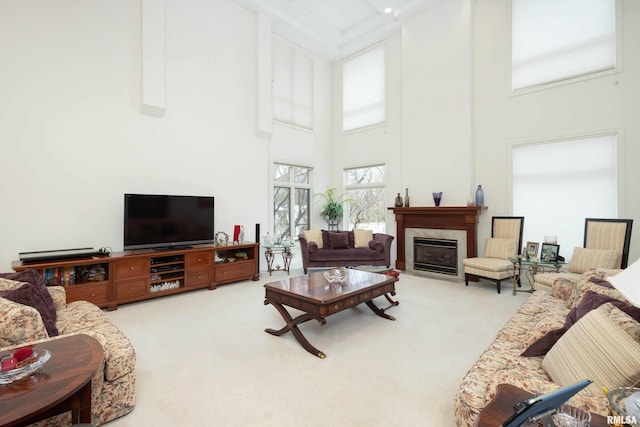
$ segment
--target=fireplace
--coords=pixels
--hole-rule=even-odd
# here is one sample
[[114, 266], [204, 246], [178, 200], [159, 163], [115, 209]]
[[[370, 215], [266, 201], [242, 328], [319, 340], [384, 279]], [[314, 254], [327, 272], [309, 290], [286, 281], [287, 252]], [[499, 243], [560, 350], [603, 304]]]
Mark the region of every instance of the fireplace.
[[433, 238], [413, 237], [413, 250], [414, 256], [413, 269], [417, 270], [458, 276], [458, 240]]

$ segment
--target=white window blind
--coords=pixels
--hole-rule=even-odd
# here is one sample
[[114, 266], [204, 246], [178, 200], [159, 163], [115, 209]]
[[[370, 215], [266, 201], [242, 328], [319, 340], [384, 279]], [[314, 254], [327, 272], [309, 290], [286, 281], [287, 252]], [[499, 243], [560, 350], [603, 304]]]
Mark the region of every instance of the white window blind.
[[512, 0], [512, 90], [548, 83], [615, 68], [616, 64], [616, 25], [615, 0], [555, 0], [551, 1], [531, 0]]
[[313, 59], [307, 54], [284, 40], [274, 37], [273, 42], [273, 112], [274, 120], [309, 129], [313, 129]]
[[343, 67], [343, 130], [347, 131], [375, 124], [383, 123], [385, 119], [386, 89], [385, 66], [385, 56], [384, 45], [380, 45], [344, 62]]
[[615, 135], [604, 135], [592, 137], [513, 147], [512, 153], [513, 181], [513, 214], [525, 217], [524, 241], [543, 242], [545, 235], [557, 235], [560, 248], [560, 254], [569, 259], [575, 247], [582, 247], [584, 235], [584, 222], [586, 217], [603, 218], [617, 218], [617, 144]]

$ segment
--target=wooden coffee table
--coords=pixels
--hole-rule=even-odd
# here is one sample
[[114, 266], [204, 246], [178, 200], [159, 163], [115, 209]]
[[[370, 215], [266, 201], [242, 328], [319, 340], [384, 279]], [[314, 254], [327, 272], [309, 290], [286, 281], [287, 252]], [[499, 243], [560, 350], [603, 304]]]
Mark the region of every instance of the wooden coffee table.
[[[395, 284], [397, 277], [360, 271], [347, 268], [345, 282], [341, 284], [332, 284], [327, 281], [322, 272], [317, 272], [302, 276], [265, 284], [265, 305], [272, 304], [278, 311], [286, 322], [286, 326], [279, 330], [265, 329], [265, 332], [278, 336], [290, 331], [301, 345], [310, 353], [320, 358], [326, 358], [325, 354], [310, 344], [299, 329], [298, 325], [315, 318], [322, 326], [326, 323], [326, 317], [352, 307], [364, 303], [378, 316], [391, 320], [396, 320], [384, 312], [389, 308], [400, 303], [391, 299], [389, 295], [395, 295]], [[388, 307], [380, 308], [371, 301], [378, 296], [385, 296], [390, 303]], [[290, 315], [285, 306], [300, 310], [305, 313], [295, 318]]]
[[51, 351], [51, 357], [38, 371], [27, 377], [7, 385], [0, 387], [0, 426], [16, 426], [29, 424], [68, 411], [72, 411], [72, 423], [91, 423], [91, 390], [92, 378], [103, 361], [103, 349], [95, 339], [87, 335], [79, 334], [60, 338], [35, 345], [34, 348], [42, 348]]
[[[514, 385], [506, 384], [498, 384], [496, 396], [481, 410], [474, 426], [477, 427], [498, 427], [514, 413], [513, 405], [535, 395]], [[607, 426], [606, 417], [592, 413], [591, 427], [603, 427]], [[525, 423], [522, 427], [537, 427], [539, 423]]]

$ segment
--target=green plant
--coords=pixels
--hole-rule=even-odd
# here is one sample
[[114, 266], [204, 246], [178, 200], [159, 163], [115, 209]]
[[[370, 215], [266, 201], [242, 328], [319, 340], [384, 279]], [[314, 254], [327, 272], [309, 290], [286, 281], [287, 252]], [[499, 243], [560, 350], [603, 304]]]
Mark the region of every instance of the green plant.
[[325, 204], [320, 214], [325, 220], [337, 220], [342, 219], [343, 211], [343, 204], [348, 200], [344, 198], [344, 194], [338, 197], [335, 196], [335, 188], [329, 188], [323, 193], [318, 193], [313, 196], [322, 196], [325, 200]]

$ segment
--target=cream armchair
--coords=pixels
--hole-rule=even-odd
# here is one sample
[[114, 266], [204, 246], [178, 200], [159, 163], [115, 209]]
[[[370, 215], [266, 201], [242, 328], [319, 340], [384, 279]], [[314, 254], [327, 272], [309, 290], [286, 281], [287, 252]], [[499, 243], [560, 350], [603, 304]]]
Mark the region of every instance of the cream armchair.
[[511, 278], [514, 270], [511, 268], [513, 264], [509, 259], [510, 256], [517, 256], [522, 245], [524, 217], [507, 217], [497, 216], [492, 218], [492, 232], [491, 237], [487, 239], [484, 257], [468, 258], [463, 261], [465, 276], [465, 285], [468, 285], [469, 279], [475, 277], [488, 279], [496, 282], [497, 292], [501, 293], [501, 281], [507, 278]]
[[535, 290], [551, 290], [555, 280], [559, 278], [568, 279], [576, 283], [580, 280], [581, 274], [595, 268], [609, 270], [613, 274], [627, 267], [628, 262], [630, 242], [633, 220], [629, 219], [605, 219], [585, 218], [584, 244], [582, 248], [576, 247], [573, 252], [567, 268], [569, 272], [549, 273], [542, 273], [536, 274], [533, 286]]

